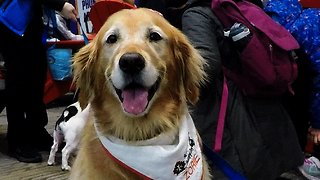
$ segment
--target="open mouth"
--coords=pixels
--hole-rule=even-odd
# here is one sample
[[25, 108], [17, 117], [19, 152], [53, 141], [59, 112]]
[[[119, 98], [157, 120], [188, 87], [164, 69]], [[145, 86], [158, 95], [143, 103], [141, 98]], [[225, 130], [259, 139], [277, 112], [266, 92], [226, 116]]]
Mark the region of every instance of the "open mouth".
[[133, 82], [128, 85], [124, 88], [123, 89], [119, 89], [115, 88], [117, 94], [121, 102], [124, 109], [127, 113], [137, 115], [145, 111], [148, 106], [149, 103], [152, 99], [159, 86], [160, 82], [160, 78], [150, 87], [145, 87], [140, 84]]

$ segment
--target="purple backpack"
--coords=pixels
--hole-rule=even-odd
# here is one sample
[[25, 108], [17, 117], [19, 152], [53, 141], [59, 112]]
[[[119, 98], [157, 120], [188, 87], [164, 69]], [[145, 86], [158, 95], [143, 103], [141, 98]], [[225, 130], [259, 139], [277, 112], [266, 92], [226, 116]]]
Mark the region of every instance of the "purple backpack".
[[[212, 8], [214, 13], [222, 23], [225, 29], [230, 29], [229, 31], [225, 31], [225, 36], [231, 37], [234, 43], [241, 39], [243, 36], [247, 36], [245, 44], [241, 44], [241, 51], [237, 52], [241, 66], [241, 71], [235, 71], [225, 66], [224, 71], [226, 77], [232, 79], [238, 87], [242, 90], [245, 95], [253, 97], [267, 97], [280, 95], [289, 90], [291, 90], [291, 85], [297, 76], [297, 66], [292, 55], [293, 50], [298, 49], [299, 45], [292, 35], [283, 27], [277, 23], [271, 18], [259, 7], [245, 0], [212, 0]], [[242, 33], [232, 36], [232, 29], [234, 29], [237, 27], [236, 31], [240, 29], [243, 30]]]

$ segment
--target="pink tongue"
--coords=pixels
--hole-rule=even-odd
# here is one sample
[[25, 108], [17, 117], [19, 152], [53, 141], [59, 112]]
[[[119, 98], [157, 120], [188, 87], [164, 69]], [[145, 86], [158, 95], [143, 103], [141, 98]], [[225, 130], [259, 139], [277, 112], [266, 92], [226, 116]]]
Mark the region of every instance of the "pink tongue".
[[133, 89], [123, 90], [122, 94], [123, 102], [123, 106], [126, 112], [137, 115], [137, 114], [141, 113], [145, 110], [148, 103], [148, 93], [147, 89], [140, 88], [138, 89]]

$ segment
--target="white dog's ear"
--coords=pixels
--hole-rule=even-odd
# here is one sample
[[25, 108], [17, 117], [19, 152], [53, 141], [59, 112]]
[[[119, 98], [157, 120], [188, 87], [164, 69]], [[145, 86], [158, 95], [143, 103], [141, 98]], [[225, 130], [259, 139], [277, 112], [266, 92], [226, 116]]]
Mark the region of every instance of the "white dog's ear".
[[200, 86], [205, 82], [206, 76], [204, 71], [205, 61], [199, 53], [191, 44], [185, 35], [178, 30], [177, 29], [175, 33], [172, 49], [173, 47], [175, 59], [179, 62], [181, 71], [183, 75], [181, 80], [184, 84], [184, 87], [187, 101], [191, 103], [191, 104], [195, 104], [198, 100], [200, 92]]
[[73, 59], [73, 73], [74, 77], [73, 81], [76, 85], [77, 90], [81, 91], [80, 92], [80, 98], [81, 98], [87, 102], [91, 99], [92, 99], [94, 95], [92, 93], [94, 92], [91, 90], [93, 87], [93, 77], [94, 63], [93, 63], [96, 59], [98, 55], [98, 49], [96, 45], [95, 41], [93, 41], [88, 44], [80, 49], [74, 56]]

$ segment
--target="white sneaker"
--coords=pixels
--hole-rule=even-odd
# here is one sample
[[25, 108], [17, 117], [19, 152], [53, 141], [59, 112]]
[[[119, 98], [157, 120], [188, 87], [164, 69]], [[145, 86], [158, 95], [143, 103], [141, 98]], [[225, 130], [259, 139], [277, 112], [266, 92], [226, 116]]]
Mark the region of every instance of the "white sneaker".
[[300, 172], [307, 178], [310, 180], [320, 180], [320, 161], [315, 157], [309, 157], [311, 158], [306, 158], [303, 165], [299, 167]]

